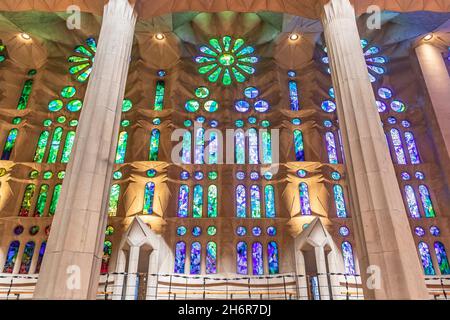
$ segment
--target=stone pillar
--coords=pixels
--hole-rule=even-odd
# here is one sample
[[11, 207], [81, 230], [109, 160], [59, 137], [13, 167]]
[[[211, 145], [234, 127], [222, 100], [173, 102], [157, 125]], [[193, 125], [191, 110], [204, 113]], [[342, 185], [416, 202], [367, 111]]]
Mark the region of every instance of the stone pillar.
[[108, 197], [109, 193], [121, 116], [121, 109], [128, 72], [137, 15], [134, 10], [134, 4], [130, 4], [128, 0], [111, 0], [105, 6], [101, 31], [93, 70], [87, 90], [71, 161], [67, 168], [67, 173], [63, 184], [62, 191], [49, 238], [48, 245], [34, 296], [35, 299], [95, 299], [97, 294], [100, 268], [103, 252], [103, 245], [107, 216]]
[[327, 274], [327, 270], [325, 254], [324, 248], [323, 246], [319, 246], [314, 248], [315, 252], [317, 272], [318, 273], [318, 277], [319, 289], [321, 300], [330, 300], [330, 295]]
[[[336, 95], [337, 111], [346, 157], [346, 165], [351, 195], [351, 208], [365, 298], [370, 299], [429, 299], [423, 274], [415, 247], [394, 169], [377, 109], [373, 89], [369, 81], [367, 68], [360, 43], [354, 10], [348, 0], [332, 0], [323, 7], [322, 19], [332, 73], [333, 82]], [[378, 268], [381, 286], [377, 289], [367, 288], [368, 275], [367, 270], [370, 265]]]
[[125, 292], [125, 300], [136, 300], [137, 281], [138, 277], [137, 277], [139, 258], [140, 251], [140, 247], [136, 246], [131, 246], [130, 249], [128, 262], [127, 275], [127, 280]]

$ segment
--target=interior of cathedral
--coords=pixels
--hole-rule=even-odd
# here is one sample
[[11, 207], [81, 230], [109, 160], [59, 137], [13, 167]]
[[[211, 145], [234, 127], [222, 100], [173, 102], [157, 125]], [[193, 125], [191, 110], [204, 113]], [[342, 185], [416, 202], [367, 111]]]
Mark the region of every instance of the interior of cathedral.
[[[450, 152], [448, 99], [450, 95], [450, 3], [422, 8], [381, 6], [379, 28], [371, 27], [373, 15], [356, 5], [357, 42], [351, 42], [352, 31], [338, 36], [332, 20], [310, 3], [277, 5], [255, 0], [231, 8], [219, 1], [212, 7], [201, 1], [177, 5], [171, 1], [143, 1], [135, 7], [126, 0], [58, 1], [41, 0], [14, 6], [10, 0], [0, 2], [0, 299], [15, 299], [84, 297], [71, 292], [64, 295], [58, 285], [65, 275], [80, 270], [85, 298], [116, 300], [175, 299], [296, 299], [303, 300], [370, 299], [392, 297], [446, 299], [450, 291]], [[131, 18], [124, 13], [115, 27], [104, 16], [116, 17], [112, 3], [119, 3], [138, 12], [134, 26], [121, 29]], [[379, 296], [367, 288], [367, 277], [380, 268], [386, 290]], [[67, 28], [77, 9], [68, 4], [79, 3], [81, 28]], [[424, 292], [405, 294], [412, 280], [422, 285]], [[356, 78], [366, 81], [360, 88], [353, 85]], [[345, 37], [353, 45], [340, 45]], [[129, 48], [120, 42], [128, 36]]]

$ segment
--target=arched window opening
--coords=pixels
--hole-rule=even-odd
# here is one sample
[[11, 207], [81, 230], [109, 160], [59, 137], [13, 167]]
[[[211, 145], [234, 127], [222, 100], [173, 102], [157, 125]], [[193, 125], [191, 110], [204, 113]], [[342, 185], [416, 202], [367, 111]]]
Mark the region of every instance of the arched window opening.
[[153, 207], [155, 191], [155, 184], [152, 182], [148, 182], [145, 187], [144, 196], [144, 201], [143, 214], [153, 214]]
[[191, 246], [191, 253], [190, 257], [191, 261], [190, 266], [190, 274], [195, 275], [197, 275], [201, 273], [201, 246], [200, 242], [193, 242]]
[[259, 242], [255, 242], [252, 246], [252, 257], [253, 271], [253, 275], [263, 275], [264, 273], [263, 260], [263, 247], [261, 243]]
[[241, 218], [245, 218], [246, 216], [246, 190], [245, 186], [239, 184], [236, 188], [236, 217]]
[[26, 243], [22, 257], [21, 265], [20, 268], [19, 273], [22, 274], [28, 274], [30, 270], [31, 265], [34, 252], [35, 248], [35, 243], [32, 241], [30, 241]]
[[204, 140], [205, 133], [205, 129], [201, 128], [199, 128], [198, 130], [197, 128], [195, 135], [196, 135], [195, 140], [195, 164], [204, 164], [204, 158], [205, 138]]
[[236, 164], [245, 164], [245, 135], [243, 131], [244, 130], [237, 130], [235, 134], [235, 160]]
[[111, 241], [105, 240], [107, 241], [104, 241], [103, 253], [101, 265], [101, 274], [105, 274], [109, 272], [109, 263], [112, 253], [112, 245]]
[[411, 218], [415, 219], [419, 219], [421, 217], [417, 200], [414, 190], [410, 185], [407, 185], [404, 187], [405, 191], [406, 200], [409, 212]]
[[67, 134], [61, 160], [61, 163], [69, 163], [75, 140], [75, 135], [76, 135], [75, 131], [69, 131]]
[[61, 127], [57, 127], [54, 132], [53, 134], [47, 161], [48, 163], [52, 164], [56, 163], [61, 143], [62, 136], [63, 134], [63, 130]]
[[58, 185], [55, 185], [50, 206], [49, 212], [49, 216], [53, 216], [56, 212], [57, 206], [59, 199], [62, 187], [62, 185], [60, 184], [56, 184]]
[[328, 156], [328, 160], [330, 164], [337, 164], [339, 163], [338, 159], [336, 143], [334, 134], [332, 132], [328, 132], [325, 134], [327, 151]]
[[265, 186], [265, 204], [266, 218], [275, 218], [276, 214], [275, 203], [275, 191], [273, 186], [272, 185], [269, 185]]
[[345, 273], [348, 275], [355, 275], [356, 273], [353, 251], [351, 243], [347, 241], [344, 241], [341, 246], [344, 261], [344, 265]]
[[294, 81], [289, 81], [289, 93], [291, 110], [294, 111], [298, 111], [300, 107], [299, 106], [299, 102], [298, 87], [296, 82]]
[[150, 150], [149, 157], [149, 161], [158, 161], [158, 157], [160, 140], [160, 131], [157, 129], [153, 129], [151, 133], [150, 144]]
[[259, 163], [259, 159], [258, 138], [258, 133], [256, 129], [251, 127], [248, 131], [249, 151], [249, 164], [257, 164]]
[[216, 274], [217, 272], [217, 246], [215, 242], [209, 242], [207, 243], [206, 254], [206, 274]]
[[397, 163], [403, 165], [401, 164], [406, 164], [406, 159], [401, 139], [400, 133], [398, 129], [393, 128], [390, 132], [391, 134], [392, 141], [394, 150], [396, 155]]
[[436, 256], [440, 271], [442, 275], [449, 275], [450, 273], [450, 267], [448, 259], [446, 252], [445, 247], [441, 242], [435, 242], [434, 245]]
[[128, 134], [126, 131], [122, 131], [119, 135], [118, 143], [117, 147], [116, 158], [115, 162], [118, 164], [122, 164], [125, 162], [126, 150], [127, 150]]
[[436, 216], [435, 209], [434, 209], [430, 194], [428, 187], [424, 185], [420, 185], [419, 188], [419, 192], [425, 215], [426, 218], [433, 218]]
[[208, 188], [208, 211], [207, 213], [208, 217], [213, 218], [217, 217], [218, 211], [218, 199], [217, 201], [218, 194], [218, 190], [216, 185], [210, 185]]
[[247, 244], [244, 242], [239, 242], [236, 247], [237, 251], [237, 274], [247, 275], [248, 273], [248, 263], [247, 248]]
[[42, 163], [43, 159], [44, 159], [47, 146], [50, 135], [51, 134], [47, 131], [43, 131], [40, 136], [38, 142], [34, 158], [34, 162], [38, 163]]
[[185, 131], [184, 135], [183, 135], [182, 154], [182, 163], [185, 164], [190, 164], [192, 160], [191, 161], [191, 156], [192, 140], [191, 142], [192, 137], [191, 133], [189, 131]]
[[301, 131], [299, 130], [294, 130], [294, 144], [296, 159], [296, 161], [305, 161], [304, 144], [303, 139], [303, 135]]
[[410, 156], [411, 164], [420, 164], [421, 162], [420, 156], [416, 145], [416, 141], [412, 132], [405, 132], [405, 134], [404, 134], [407, 147]]
[[24, 217], [28, 217], [30, 213], [32, 204], [32, 200], [34, 196], [36, 188], [37, 187], [33, 184], [29, 184], [26, 188], [24, 194], [21, 207], [19, 212], [19, 216]]
[[174, 272], [177, 274], [183, 274], [185, 273], [186, 253], [186, 243], [181, 241], [176, 244], [175, 253], [175, 263]]
[[431, 257], [428, 245], [424, 242], [419, 242], [418, 247], [421, 260], [425, 275], [434, 275], [436, 274]]
[[114, 217], [117, 216], [118, 207], [120, 192], [121, 187], [117, 184], [115, 184], [111, 186], [109, 201], [109, 205], [108, 214], [110, 217]]
[[218, 164], [219, 140], [218, 142], [218, 133], [214, 131], [210, 133], [210, 140], [208, 148], [209, 149], [208, 160], [208, 164]]
[[342, 186], [336, 184], [333, 188], [334, 196], [334, 200], [336, 208], [337, 217], [340, 218], [347, 218], [347, 214], [345, 202], [344, 193]]
[[11, 242], [8, 250], [5, 264], [3, 269], [3, 273], [13, 273], [15, 264], [17, 257], [19, 251], [20, 243], [19, 241], [15, 241]]
[[273, 275], [274, 274], [278, 274], [279, 272], [279, 255], [277, 243], [273, 241], [272, 241], [268, 243], [267, 251], [268, 253], [268, 264], [269, 274]]
[[36, 266], [35, 272], [36, 274], [40, 272], [40, 270], [43, 259], [45, 252], [47, 242], [45, 241], [43, 242], [42, 243], [39, 251], [38, 260]]
[[16, 142], [17, 137], [18, 133], [18, 129], [14, 129], [11, 129], [6, 140], [2, 155], [1, 160], [10, 160], [11, 154]]
[[193, 217], [196, 218], [201, 218], [203, 214], [203, 188], [201, 185], [197, 185], [194, 187], [193, 204]]
[[165, 82], [160, 80], [158, 82], [157, 80], [155, 94], [154, 109], [155, 111], [159, 111], [163, 110], [164, 106], [165, 86]]
[[178, 217], [183, 218], [184, 218], [188, 217], [188, 213], [189, 195], [189, 186], [185, 185], [181, 185], [179, 189], [178, 202]]
[[40, 217], [44, 216], [44, 213], [48, 197], [49, 186], [46, 184], [45, 184], [41, 186], [39, 193], [38, 199], [35, 207], [34, 214], [35, 217]]
[[251, 217], [254, 218], [261, 218], [261, 200], [260, 187], [256, 185], [252, 185], [250, 190], [251, 196]]
[[29, 79], [25, 81], [18, 104], [17, 109], [18, 110], [23, 110], [27, 108], [28, 102], [32, 91], [33, 85], [33, 80], [31, 79]]
[[299, 186], [300, 200], [301, 215], [311, 215], [311, 210], [309, 194], [308, 186], [306, 183], [302, 182]]
[[272, 162], [272, 152], [271, 133], [267, 130], [262, 132], [262, 143], [263, 159], [263, 163], [266, 164], [271, 164]]

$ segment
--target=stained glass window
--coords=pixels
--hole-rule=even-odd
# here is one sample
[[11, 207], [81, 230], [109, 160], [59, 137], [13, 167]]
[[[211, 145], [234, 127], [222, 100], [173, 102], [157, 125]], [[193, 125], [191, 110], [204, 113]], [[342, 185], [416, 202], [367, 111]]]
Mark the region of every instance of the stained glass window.
[[209, 135], [210, 142], [208, 147], [209, 151], [208, 156], [208, 164], [217, 164], [218, 162], [219, 143], [218, 139], [218, 135], [217, 131], [211, 131]]
[[252, 185], [251, 188], [250, 192], [251, 198], [251, 217], [254, 218], [261, 218], [261, 200], [260, 187], [256, 185]]
[[249, 164], [258, 164], [259, 160], [258, 141], [258, 134], [256, 129], [251, 127], [248, 131], [249, 149]]
[[117, 184], [115, 184], [111, 186], [111, 187], [109, 199], [109, 204], [108, 215], [112, 217], [116, 216], [117, 214], [119, 199], [121, 186]]
[[15, 145], [18, 133], [18, 129], [14, 129], [16, 128], [10, 130], [7, 138], [5, 144], [2, 155], [1, 160], [10, 160], [10, 157], [13, 149]]
[[126, 153], [127, 147], [128, 138], [128, 134], [126, 131], [122, 131], [119, 135], [118, 143], [117, 147], [116, 158], [115, 162], [118, 164], [123, 164], [125, 160]]
[[29, 79], [25, 81], [20, 98], [18, 103], [17, 110], [23, 110], [27, 108], [28, 103], [32, 90], [33, 84], [33, 80], [31, 79]]
[[201, 272], [201, 246], [200, 242], [195, 242], [191, 244], [190, 265], [190, 274], [200, 274]]
[[150, 144], [150, 148], [149, 161], [156, 161], [158, 160], [158, 156], [160, 139], [160, 131], [157, 129], [153, 129], [151, 133]]
[[406, 200], [411, 218], [416, 219], [421, 218], [420, 213], [416, 197], [414, 190], [410, 185], [407, 185], [404, 187], [405, 191]]
[[3, 273], [13, 273], [14, 269], [14, 267], [17, 257], [20, 245], [20, 241], [15, 241], [11, 242], [8, 250], [5, 264], [3, 269]]
[[306, 183], [302, 182], [299, 186], [300, 200], [301, 215], [311, 215], [311, 210], [309, 194], [308, 186]]
[[105, 274], [108, 273], [109, 269], [109, 264], [110, 258], [112, 254], [112, 242], [107, 240], [105, 241], [104, 242], [103, 253], [101, 265], [101, 274]]
[[203, 128], [199, 128], [196, 130], [195, 145], [195, 164], [204, 164], [204, 157], [205, 139], [204, 141], [205, 129]]
[[87, 47], [83, 45], [78, 46], [74, 49], [75, 55], [69, 57], [68, 60], [69, 63], [73, 64], [69, 70], [70, 74], [75, 75], [77, 80], [82, 83], [87, 81], [92, 71], [94, 59], [95, 54], [97, 49], [97, 45], [95, 39], [89, 37], [86, 41]]
[[29, 184], [26, 188], [24, 194], [21, 207], [19, 212], [19, 216], [24, 217], [25, 217], [29, 216], [31, 208], [32, 202], [31, 204], [36, 188], [37, 187], [33, 184]]
[[42, 163], [42, 162], [44, 158], [50, 134], [48, 131], [43, 131], [40, 136], [38, 142], [34, 158], [34, 162], [38, 163]]
[[145, 187], [144, 196], [144, 202], [143, 213], [146, 214], [152, 214], [153, 212], [153, 206], [155, 190], [155, 184], [152, 182], [148, 182]]
[[237, 253], [237, 274], [241, 274], [245, 275], [248, 274], [248, 267], [247, 244], [244, 242], [239, 242], [236, 247]]
[[163, 110], [164, 104], [165, 86], [165, 82], [160, 80], [158, 82], [157, 80], [155, 94], [154, 110], [159, 111]]
[[347, 218], [346, 206], [345, 203], [344, 194], [342, 186], [336, 184], [333, 188], [335, 205], [336, 207], [337, 217], [342, 218]]
[[217, 246], [215, 242], [208, 242], [206, 248], [206, 274], [216, 274], [217, 272]]
[[419, 188], [419, 192], [426, 218], [433, 218], [436, 216], [435, 212], [431, 198], [428, 187], [424, 185], [420, 185]]
[[22, 257], [21, 265], [19, 271], [20, 274], [27, 274], [30, 270], [32, 260], [34, 252], [35, 247], [35, 243], [32, 241], [30, 241], [26, 243]]
[[265, 191], [265, 204], [266, 218], [275, 218], [276, 215], [275, 210], [275, 191], [273, 186], [271, 185], [266, 185], [264, 189]]
[[449, 275], [450, 273], [450, 267], [448, 259], [446, 252], [445, 247], [441, 242], [435, 242], [434, 245], [436, 256], [440, 271], [442, 275]]
[[294, 81], [289, 81], [289, 93], [291, 110], [294, 111], [298, 111], [299, 109], [299, 102], [298, 87], [296, 82]]
[[203, 187], [200, 185], [195, 185], [194, 189], [193, 202], [193, 217], [196, 218], [201, 218], [203, 213]]
[[262, 132], [262, 143], [263, 159], [263, 163], [266, 164], [271, 164], [272, 162], [272, 155], [271, 138], [271, 134], [270, 132], [265, 130], [265, 131]]
[[37, 217], [42, 217], [44, 214], [45, 209], [47, 201], [48, 196], [49, 186], [46, 184], [45, 184], [41, 186], [39, 193], [38, 199], [35, 207], [34, 216]]
[[59, 199], [61, 191], [62, 186], [61, 184], [57, 184], [56, 186], [55, 184], [54, 190], [51, 201], [49, 211], [49, 216], [53, 216], [56, 212], [57, 206]]
[[61, 127], [57, 127], [54, 132], [52, 138], [50, 149], [48, 156], [48, 160], [47, 162], [52, 164], [56, 163], [60, 146], [63, 133], [63, 129]]
[[263, 275], [264, 273], [263, 258], [263, 247], [261, 243], [257, 242], [254, 242], [252, 246], [252, 259], [253, 271], [253, 275]]
[[414, 136], [412, 132], [405, 132], [405, 134], [404, 134], [407, 147], [410, 156], [411, 162], [411, 164], [419, 164], [422, 162], [421, 161], [418, 150], [416, 144]]
[[184, 135], [183, 135], [182, 154], [182, 163], [185, 164], [190, 164], [191, 162], [191, 138], [192, 140], [191, 134], [189, 131], [185, 131]]
[[338, 164], [338, 158], [336, 144], [335, 137], [333, 133], [332, 132], [328, 132], [325, 134], [327, 150], [329, 163], [332, 164]]
[[304, 145], [303, 140], [303, 135], [301, 131], [299, 130], [294, 130], [294, 144], [296, 159], [296, 161], [305, 161]]
[[406, 159], [403, 147], [399, 130], [398, 130], [394, 128], [389, 132], [391, 132], [391, 136], [395, 153], [396, 153], [397, 163], [400, 164], [406, 164]]
[[268, 244], [267, 250], [268, 254], [268, 264], [269, 274], [273, 275], [274, 274], [278, 274], [279, 272], [279, 262], [278, 251], [278, 247], [276, 242], [271, 241]]
[[208, 217], [214, 218], [217, 217], [217, 209], [218, 201], [217, 203], [218, 190], [216, 185], [210, 185], [208, 188]]
[[75, 138], [75, 131], [69, 131], [67, 134], [61, 160], [61, 163], [69, 163], [70, 159], [70, 158], [74, 144]]
[[183, 274], [185, 273], [186, 253], [186, 243], [181, 241], [176, 244], [175, 253], [175, 263], [174, 272], [177, 274]]
[[428, 245], [424, 242], [419, 242], [418, 247], [421, 260], [425, 275], [434, 275], [436, 274], [431, 257]]
[[238, 185], [236, 188], [236, 216], [239, 218], [245, 218], [246, 216], [246, 189], [244, 185]]
[[245, 135], [243, 130], [237, 130], [235, 134], [235, 156], [236, 164], [245, 164]]
[[46, 248], [47, 242], [45, 241], [43, 242], [42, 243], [39, 251], [38, 258], [35, 271], [36, 274], [40, 272], [40, 268], [42, 263]]
[[342, 246], [342, 251], [344, 262], [345, 273], [348, 275], [355, 275], [356, 273], [354, 259], [352, 245], [347, 241], [346, 241], [342, 243], [341, 248]]
[[188, 213], [189, 195], [189, 186], [185, 185], [181, 185], [179, 190], [178, 201], [178, 217], [183, 218], [188, 217]]

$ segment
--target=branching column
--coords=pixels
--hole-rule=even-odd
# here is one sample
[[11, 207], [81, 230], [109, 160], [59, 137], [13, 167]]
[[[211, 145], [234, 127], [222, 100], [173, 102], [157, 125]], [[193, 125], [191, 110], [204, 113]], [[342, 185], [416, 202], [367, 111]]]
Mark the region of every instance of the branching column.
[[[339, 122], [346, 154], [346, 165], [350, 187], [354, 230], [363, 283], [365, 299], [428, 299], [423, 273], [416, 251], [394, 169], [377, 109], [373, 90], [368, 77], [367, 68], [360, 43], [354, 10], [348, 0], [331, 0], [323, 8], [322, 19], [332, 72], [332, 76], [336, 97]], [[373, 274], [373, 280], [379, 276], [381, 286], [377, 288], [369, 285], [367, 270], [369, 266], [381, 272]]]
[[98, 48], [92, 74], [88, 86], [72, 156], [63, 185], [60, 199], [53, 223], [43, 263], [34, 296], [35, 299], [96, 299], [107, 216], [107, 206], [121, 116], [121, 109], [128, 71], [136, 21], [134, 6], [127, 0], [110, 0], [105, 7]]

